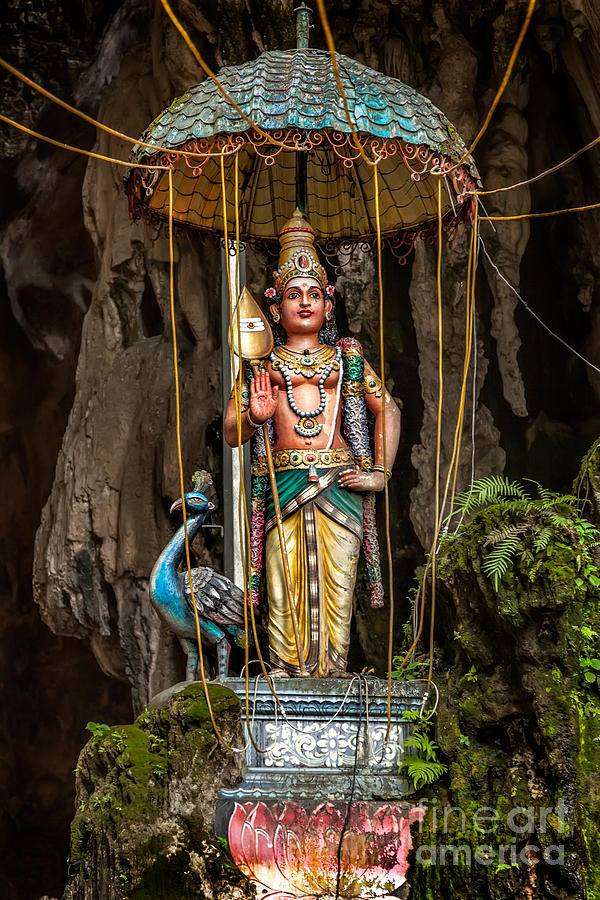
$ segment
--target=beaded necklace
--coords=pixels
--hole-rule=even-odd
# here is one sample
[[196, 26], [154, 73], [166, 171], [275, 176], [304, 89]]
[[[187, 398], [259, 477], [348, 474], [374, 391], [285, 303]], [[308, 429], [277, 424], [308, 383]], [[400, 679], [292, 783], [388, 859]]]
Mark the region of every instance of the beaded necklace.
[[[286, 385], [287, 399], [292, 412], [299, 417], [298, 423], [294, 425], [295, 432], [304, 437], [315, 437], [322, 431], [323, 425], [315, 420], [326, 410], [327, 397], [324, 385], [332, 371], [339, 368], [342, 356], [342, 350], [336, 346], [334, 358], [331, 362], [324, 363], [319, 359], [318, 367], [309, 365], [310, 361], [310, 353], [306, 350], [302, 356], [302, 366], [288, 367], [284, 361], [273, 352], [270, 357], [272, 366], [280, 371]], [[295, 403], [291, 375], [291, 371], [301, 375], [308, 379], [313, 377], [319, 369], [321, 372], [317, 386], [319, 391], [320, 402], [318, 407], [307, 411], [302, 409]]]

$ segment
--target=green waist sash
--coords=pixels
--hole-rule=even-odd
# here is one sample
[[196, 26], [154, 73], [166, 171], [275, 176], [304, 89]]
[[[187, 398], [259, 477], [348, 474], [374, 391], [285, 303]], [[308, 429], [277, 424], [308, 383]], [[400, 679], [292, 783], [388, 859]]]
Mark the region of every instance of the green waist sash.
[[[318, 475], [326, 479], [335, 475], [334, 480], [323, 489], [318, 482], [309, 482], [309, 469], [288, 470], [277, 472], [275, 476], [281, 510], [284, 511], [286, 506], [300, 494], [306, 490], [307, 496], [303, 502], [310, 502], [316, 498], [325, 499], [335, 508], [361, 526], [363, 519], [363, 503], [361, 495], [340, 486], [337, 477], [342, 471], [347, 470], [348, 466], [343, 466], [338, 469], [317, 469]], [[272, 494], [269, 485], [266, 492], [266, 521], [271, 520], [274, 515], [274, 507]]]

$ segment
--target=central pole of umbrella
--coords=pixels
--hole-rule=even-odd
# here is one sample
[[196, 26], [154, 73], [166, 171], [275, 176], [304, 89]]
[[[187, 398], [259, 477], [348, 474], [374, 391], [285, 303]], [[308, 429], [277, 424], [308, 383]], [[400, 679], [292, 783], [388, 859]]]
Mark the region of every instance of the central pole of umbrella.
[[[296, 151], [296, 206], [304, 216], [308, 215], [307, 202], [307, 151]], [[295, 8], [296, 18], [296, 41], [297, 49], [309, 49], [309, 34], [311, 26], [312, 9], [303, 2]]]
[[312, 10], [306, 3], [302, 2], [295, 8], [296, 18], [296, 41], [297, 49], [308, 49], [309, 45], [309, 34], [311, 23]]

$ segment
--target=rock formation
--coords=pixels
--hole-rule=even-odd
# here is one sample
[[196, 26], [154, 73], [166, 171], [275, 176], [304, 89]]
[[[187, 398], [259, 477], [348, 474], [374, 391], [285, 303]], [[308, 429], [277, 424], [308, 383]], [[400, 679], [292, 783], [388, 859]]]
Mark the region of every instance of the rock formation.
[[225, 687], [211, 686], [211, 703], [223, 741], [217, 745], [202, 688], [192, 684], [162, 707], [148, 709], [131, 725], [110, 727], [90, 722], [94, 735], [83, 750], [76, 767], [76, 812], [71, 828], [70, 876], [63, 900], [90, 900], [97, 897], [118, 900], [126, 896], [147, 897], [202, 897], [208, 900], [241, 900], [255, 896], [255, 890], [234, 866], [225, 848], [213, 835], [216, 795], [220, 785], [233, 785], [240, 777], [241, 757], [226, 748], [241, 745], [238, 698]]

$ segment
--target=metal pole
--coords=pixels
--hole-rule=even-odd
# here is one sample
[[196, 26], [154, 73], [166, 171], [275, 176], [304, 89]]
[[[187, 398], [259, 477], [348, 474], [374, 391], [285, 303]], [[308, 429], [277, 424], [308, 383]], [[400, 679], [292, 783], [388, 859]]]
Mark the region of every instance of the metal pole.
[[[223, 510], [224, 564], [224, 574], [242, 589], [246, 577], [240, 551], [243, 535], [239, 535], [239, 521], [238, 510], [240, 487], [239, 457], [237, 448], [232, 449], [223, 441], [222, 465], [223, 481], [223, 493], [222, 502]], [[226, 251], [223, 240], [221, 240], [221, 326], [222, 370], [222, 404], [225, 409], [229, 400], [232, 388], [231, 356], [228, 341], [230, 320], [228, 283], [226, 266], [230, 267], [232, 285], [235, 279], [235, 258]], [[239, 248], [239, 288], [245, 284], [246, 276], [246, 263], [245, 248], [243, 244]], [[244, 448], [244, 467], [246, 487], [246, 496], [250, 498], [250, 456], [248, 444]]]
[[295, 8], [296, 18], [296, 37], [297, 49], [308, 49], [309, 45], [309, 32], [311, 24], [312, 9], [303, 2], [302, 2]]

